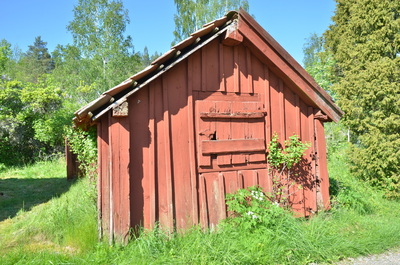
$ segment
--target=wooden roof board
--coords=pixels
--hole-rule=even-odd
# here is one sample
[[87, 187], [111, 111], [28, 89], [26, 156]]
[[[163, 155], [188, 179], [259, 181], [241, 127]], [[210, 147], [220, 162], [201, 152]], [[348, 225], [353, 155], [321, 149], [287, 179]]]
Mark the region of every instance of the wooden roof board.
[[172, 63], [154, 75], [144, 82], [140, 84], [132, 90], [128, 92], [122, 97], [105, 108], [103, 109], [98, 113], [93, 116], [92, 120], [95, 121], [115, 106], [116, 106], [122, 103], [128, 97], [132, 95], [144, 87], [177, 64], [185, 59], [195, 52], [203, 47], [213, 40], [218, 37], [225, 32], [226, 32], [227, 28], [223, 28], [225, 29], [221, 30], [205, 41], [188, 52], [178, 58]]
[[196, 41], [200, 39], [199, 38], [192, 36], [188, 37], [187, 39], [183, 40], [171, 48], [178, 50], [181, 50], [191, 45], [196, 42]]

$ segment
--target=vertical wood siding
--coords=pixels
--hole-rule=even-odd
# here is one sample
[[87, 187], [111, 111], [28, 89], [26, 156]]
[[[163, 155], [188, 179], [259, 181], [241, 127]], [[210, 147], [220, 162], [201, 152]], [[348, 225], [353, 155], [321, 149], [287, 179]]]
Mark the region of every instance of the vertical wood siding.
[[[266, 148], [273, 134], [277, 133], [282, 142], [295, 133], [303, 141], [311, 143], [312, 147], [307, 152], [298, 171], [299, 176], [290, 191], [294, 194], [290, 199], [294, 209], [300, 216], [307, 216], [316, 211], [319, 200], [325, 208], [329, 206], [328, 190], [329, 185], [326, 167], [326, 156], [322, 122], [314, 119], [315, 108], [303, 101], [296, 88], [264, 60], [260, 60], [250, 47], [243, 46], [224, 46], [216, 39], [139, 91], [128, 98], [129, 116], [124, 118], [103, 117], [98, 128], [99, 160], [99, 196], [103, 231], [126, 232], [128, 226], [142, 225], [147, 228], [152, 228], [157, 220], [163, 228], [171, 230], [175, 227], [179, 231], [200, 223], [202, 227], [213, 226], [228, 215], [225, 203], [225, 195], [244, 187], [259, 185], [266, 191], [272, 191], [272, 181], [266, 161]], [[317, 199], [316, 178], [320, 178], [322, 197]]]

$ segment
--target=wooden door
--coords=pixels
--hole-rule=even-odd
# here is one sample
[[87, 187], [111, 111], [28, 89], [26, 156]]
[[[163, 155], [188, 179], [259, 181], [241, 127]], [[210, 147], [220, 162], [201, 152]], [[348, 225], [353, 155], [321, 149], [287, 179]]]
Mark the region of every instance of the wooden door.
[[197, 155], [199, 170], [213, 171], [230, 170], [234, 167], [240, 166], [244, 167], [250, 164], [256, 164], [265, 163], [265, 153], [266, 149], [265, 138], [265, 117], [266, 113], [261, 102], [249, 101], [199, 101], [196, 101], [196, 115], [197, 125], [196, 129], [197, 139]]

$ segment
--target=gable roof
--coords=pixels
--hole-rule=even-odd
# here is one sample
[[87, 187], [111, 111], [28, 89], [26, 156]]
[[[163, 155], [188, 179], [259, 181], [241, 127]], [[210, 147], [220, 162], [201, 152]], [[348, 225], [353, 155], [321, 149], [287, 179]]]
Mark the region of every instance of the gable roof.
[[244, 10], [241, 8], [239, 12], [231, 11], [222, 17], [206, 24], [199, 30], [191, 34], [191, 36], [172, 47], [171, 49], [155, 60], [147, 67], [116, 86], [103, 93], [100, 97], [79, 109], [75, 113], [74, 123], [79, 126], [86, 125], [90, 125], [111, 109], [119, 105], [136, 92], [189, 56], [225, 32], [243, 37], [243, 41], [257, 53], [260, 57], [264, 58], [275, 71], [280, 72], [286, 77], [285, 81], [291, 83], [298, 88], [301, 94], [307, 98], [324, 112], [332, 121], [338, 121], [343, 114], [339, 107], [335, 104], [327, 92], [323, 90], [305, 70], [274, 39]]

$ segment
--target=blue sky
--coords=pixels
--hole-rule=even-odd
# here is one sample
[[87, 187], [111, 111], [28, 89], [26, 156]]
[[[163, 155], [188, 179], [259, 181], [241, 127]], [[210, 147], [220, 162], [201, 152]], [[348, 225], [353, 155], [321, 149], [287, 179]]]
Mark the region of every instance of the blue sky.
[[[26, 51], [29, 45], [33, 44], [35, 37], [40, 35], [45, 42], [46, 40], [49, 51], [53, 51], [56, 45], [72, 43], [72, 36], [65, 28], [73, 18], [73, 8], [79, 0], [0, 0], [0, 39], [6, 39], [14, 46], [18, 46], [22, 51]], [[303, 55], [302, 49], [306, 39], [313, 33], [321, 34], [329, 27], [335, 8], [335, 0], [249, 0], [250, 14], [254, 15], [257, 22], [265, 29], [302, 65]], [[146, 45], [151, 55], [155, 51], [163, 53], [169, 50], [173, 35], [174, 25], [173, 18], [175, 11], [173, 0], [123, 0], [124, 6], [128, 10], [131, 21], [127, 28], [126, 34], [132, 36], [135, 51], [142, 51]]]

